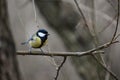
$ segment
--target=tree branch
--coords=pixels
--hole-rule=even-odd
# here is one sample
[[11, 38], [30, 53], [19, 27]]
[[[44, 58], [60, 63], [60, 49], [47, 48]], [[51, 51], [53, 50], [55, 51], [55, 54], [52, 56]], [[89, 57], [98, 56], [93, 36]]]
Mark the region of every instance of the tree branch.
[[120, 41], [114, 41], [112, 42], [113, 43], [109, 42], [97, 47], [98, 48], [94, 48], [90, 50], [83, 52], [54, 52], [48, 53], [50, 52], [43, 52], [46, 54], [42, 54], [42, 52], [38, 51], [32, 51], [31, 53], [28, 51], [17, 51], [17, 54], [20, 55], [35, 55], [48, 56], [78, 56], [78, 57], [86, 55], [91, 55], [91, 53], [95, 54], [96, 53], [101, 53], [102, 52], [103, 54], [103, 51], [97, 51], [108, 47], [112, 44], [119, 42]]
[[97, 59], [97, 57], [92, 55], [97, 62], [108, 72], [111, 74], [109, 75], [111, 75], [117, 80], [119, 79], [117, 77], [116, 74], [113, 73], [110, 69], [105, 66], [107, 65], [105, 65]]
[[27, 55], [34, 55], [47, 56], [78, 56], [78, 57], [87, 55], [91, 55], [91, 53], [96, 54], [100, 53], [104, 53], [104, 51], [100, 51], [88, 52], [90, 51], [84, 52], [44, 52], [44, 55], [43, 52], [37, 51], [31, 51], [31, 53], [28, 51], [17, 51], [17, 55], [24, 55], [22, 56]]
[[114, 34], [113, 35], [111, 42], [115, 39], [117, 33], [119, 21], [119, 0], [118, 1], [118, 6], [117, 4], [118, 9], [117, 16], [117, 21]]
[[[60, 70], [64, 63], [65, 63], [67, 56], [75, 56], [79, 57], [87, 55], [92, 55], [94, 58], [93, 54], [100, 53], [105, 53], [103, 51], [99, 51], [99, 50], [104, 49], [115, 43], [120, 42], [118, 41], [111, 41], [113, 42], [109, 42], [97, 47], [98, 48], [94, 48], [90, 50], [83, 52], [54, 52], [48, 53], [50, 52], [44, 52], [44, 55], [43, 52], [35, 51], [30, 53], [27, 51], [18, 51], [17, 54], [20, 55], [34, 55], [47, 56], [63, 56], [64, 58], [63, 62], [61, 63], [57, 70], [57, 73], [55, 78], [53, 79], [57, 80], [59, 73]], [[109, 69], [105, 66], [99, 61], [97, 60], [99, 59], [95, 58], [98, 63], [107, 71], [117, 80], [118, 80], [115, 74]]]
[[78, 9], [78, 10], [82, 17], [85, 23], [85, 25], [88, 29], [89, 31], [89, 27], [86, 20], [84, 15], [80, 7], [79, 6], [78, 2], [75, 0], [74, 1], [75, 3]]
[[54, 79], [57, 80], [59, 75], [60, 70], [65, 62], [67, 58], [67, 56], [64, 56], [64, 58], [62, 62], [58, 68], [57, 71], [57, 73]]

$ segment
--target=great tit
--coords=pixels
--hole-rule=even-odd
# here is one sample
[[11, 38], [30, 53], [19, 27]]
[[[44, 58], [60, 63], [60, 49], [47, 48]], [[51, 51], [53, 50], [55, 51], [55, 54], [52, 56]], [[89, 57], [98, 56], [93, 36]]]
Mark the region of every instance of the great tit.
[[41, 51], [43, 52], [41, 48], [41, 47], [45, 45], [47, 41], [49, 33], [48, 35], [48, 32], [44, 29], [39, 29], [27, 42], [23, 42], [22, 45], [27, 44], [31, 45], [30, 46], [29, 52], [30, 51], [31, 53], [31, 48], [40, 48]]

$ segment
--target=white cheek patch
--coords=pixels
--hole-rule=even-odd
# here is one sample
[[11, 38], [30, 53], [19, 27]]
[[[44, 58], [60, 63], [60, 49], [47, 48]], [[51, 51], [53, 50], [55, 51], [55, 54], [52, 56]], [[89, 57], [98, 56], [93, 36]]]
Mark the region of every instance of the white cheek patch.
[[38, 34], [40, 37], [44, 37], [46, 35], [43, 33], [39, 32]]

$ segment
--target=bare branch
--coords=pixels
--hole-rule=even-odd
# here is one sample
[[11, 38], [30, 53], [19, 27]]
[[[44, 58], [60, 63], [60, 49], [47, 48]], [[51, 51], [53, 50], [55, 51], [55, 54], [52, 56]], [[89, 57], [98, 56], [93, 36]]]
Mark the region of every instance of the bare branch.
[[118, 6], [117, 17], [117, 21], [114, 34], [113, 35], [111, 42], [114, 40], [117, 33], [119, 21], [119, 0], [118, 1]]
[[65, 62], [67, 58], [67, 56], [64, 56], [63, 62], [61, 63], [57, 70], [57, 73], [54, 79], [57, 80], [59, 75], [60, 70]]
[[34, 13], [35, 21], [37, 24], [37, 17], [36, 10], [35, 1], [33, 0], [32, 1]]
[[33, 7], [35, 20], [36, 23], [38, 28], [39, 28], [38, 22], [37, 19], [37, 15], [35, 3], [35, 0], [32, 0]]
[[120, 35], [120, 34], [119, 34], [113, 39], [116, 40]]
[[60, 66], [58, 67], [57, 72], [55, 79], [56, 80], [57, 80], [59, 73], [60, 70], [64, 63], [65, 63], [67, 55], [68, 56], [75, 56], [79, 57], [87, 55], [92, 55], [96, 61], [107, 71], [117, 80], [118, 80], [115, 74], [110, 70], [96, 58], [95, 55], [92, 54], [101, 53], [103, 53], [103, 51], [99, 51], [99, 50], [104, 49], [115, 43], [119, 42], [117, 41], [111, 41], [113, 42], [109, 42], [97, 47], [98, 48], [94, 48], [90, 50], [83, 52], [54, 52], [48, 53], [50, 52], [43, 52], [46, 54], [42, 54], [42, 52], [37, 51], [31, 52], [31, 54], [28, 52], [22, 51], [18, 51], [17, 54], [20, 55], [35, 55], [48, 56], [63, 56], [64, 58], [64, 59]]
[[79, 6], [78, 2], [75, 0], [74, 1], [75, 3], [78, 9], [78, 10], [82, 17], [84, 21], [85, 25], [87, 28], [90, 33], [90, 30], [85, 17], [80, 7]]
[[99, 32], [97, 33], [100, 34], [106, 30], [108, 27], [109, 29], [109, 27], [116, 18], [117, 17], [117, 13], [113, 18], [113, 19], [109, 21], [107, 25]]
[[91, 53], [96, 54], [100, 53], [104, 53], [104, 51], [98, 51], [90, 52], [92, 51], [82, 52], [44, 52], [46, 54], [42, 54], [44, 53], [39, 51], [31, 51], [31, 53], [28, 51], [17, 51], [18, 56], [19, 55], [24, 55], [22, 56], [27, 55], [34, 55], [47, 56], [78, 56], [78, 57], [87, 55], [91, 55]]
[[101, 62], [99, 61], [95, 55], [92, 55], [97, 62], [108, 72], [111, 74], [109, 75], [111, 75], [117, 80], [119, 79], [117, 77], [116, 74], [113, 73], [110, 69], [105, 66], [107, 65], [105, 65]]
[[[98, 48], [94, 48], [90, 50], [83, 52], [54, 52], [48, 53], [50, 52], [43, 52], [46, 54], [42, 54], [42, 52], [37, 51], [33, 51], [30, 53], [27, 51], [18, 51], [17, 54], [20, 55], [35, 55], [48, 56], [78, 56], [78, 57], [86, 55], [91, 55], [92, 52], [93, 54], [96, 53], [101, 53], [101, 51], [97, 51], [108, 47], [112, 44], [119, 42], [120, 41], [114, 41], [112, 42], [113, 43], [109, 42], [97, 47]], [[103, 52], [102, 51], [102, 53], [103, 53]]]
[[111, 6], [114, 10], [115, 11], [117, 11], [114, 6], [112, 2], [110, 0], [106, 0]]

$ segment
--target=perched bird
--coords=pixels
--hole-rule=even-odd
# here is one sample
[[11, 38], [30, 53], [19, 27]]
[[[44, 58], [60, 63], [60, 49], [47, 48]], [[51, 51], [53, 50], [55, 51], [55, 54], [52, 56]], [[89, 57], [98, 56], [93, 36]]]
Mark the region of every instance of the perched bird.
[[41, 47], [45, 45], [47, 41], [49, 33], [48, 35], [48, 32], [44, 29], [39, 29], [28, 41], [21, 43], [22, 45], [27, 44], [31, 45], [30, 46], [29, 52], [30, 51], [31, 53], [31, 48], [40, 48], [41, 51], [43, 52], [41, 48]]

